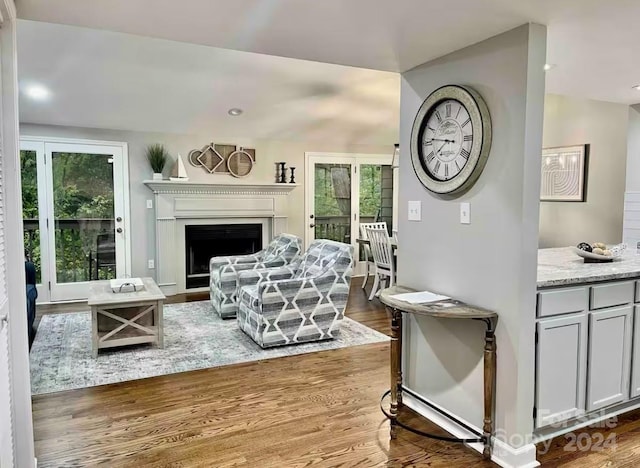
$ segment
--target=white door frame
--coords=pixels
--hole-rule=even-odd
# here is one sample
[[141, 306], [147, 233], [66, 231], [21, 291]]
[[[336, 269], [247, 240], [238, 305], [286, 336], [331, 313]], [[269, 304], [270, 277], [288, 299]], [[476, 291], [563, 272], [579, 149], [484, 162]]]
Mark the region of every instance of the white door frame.
[[[43, 161], [51, 168], [51, 153], [57, 150], [65, 150], [64, 145], [72, 145], [77, 147], [75, 151], [83, 151], [101, 153], [100, 147], [104, 147], [104, 154], [110, 154], [110, 151], [118, 151], [121, 155], [121, 167], [114, 166], [114, 193], [122, 193], [123, 199], [122, 207], [114, 213], [114, 217], [123, 216], [123, 237], [124, 245], [119, 254], [117, 264], [124, 267], [119, 269], [117, 277], [127, 277], [131, 275], [130, 199], [129, 182], [128, 146], [126, 142], [121, 142], [39, 136], [20, 136], [20, 148], [40, 152], [38, 156], [38, 168], [39, 174], [46, 175]], [[53, 201], [50, 196], [52, 190], [50, 176], [43, 177], [38, 176], [38, 188], [39, 206], [45, 207], [49, 216], [53, 216]], [[52, 259], [55, 252], [54, 238], [48, 231], [46, 223], [46, 217], [40, 216], [41, 239], [45, 238], [46, 242], [41, 242], [41, 251], [48, 254], [47, 259]], [[45, 265], [43, 261], [42, 270], [42, 281], [45, 282], [45, 269], [47, 272], [47, 281], [53, 283], [55, 271], [54, 265]], [[41, 302], [48, 302], [56, 299], [47, 288], [43, 288], [44, 296]], [[53, 228], [51, 221], [49, 226]]]
[[[313, 212], [314, 198], [314, 176], [313, 167], [315, 163], [351, 164], [351, 188], [352, 192], [351, 203], [351, 240], [357, 255], [358, 250], [356, 240], [359, 235], [359, 218], [360, 166], [370, 164], [385, 164], [392, 165], [393, 153], [384, 154], [342, 153], [312, 152], [305, 152], [305, 204], [304, 233], [305, 245], [308, 249], [313, 237], [313, 230], [310, 226], [311, 222], [310, 216]], [[393, 203], [394, 207], [394, 226], [397, 222], [396, 218], [397, 210], [397, 183], [396, 170], [394, 169]], [[357, 261], [356, 274], [361, 274], [362, 266]]]
[[49, 290], [46, 286], [50, 280], [49, 275], [50, 266], [49, 263], [49, 242], [43, 241], [47, 236], [47, 227], [46, 216], [41, 216], [40, 211], [40, 207], [47, 207], [47, 187], [44, 175], [45, 170], [44, 163], [44, 141], [27, 141], [20, 139], [20, 151], [32, 151], [36, 153], [37, 171], [37, 180], [39, 219], [40, 241], [41, 263], [41, 283], [37, 284], [38, 298], [37, 303], [46, 303], [50, 301]]
[[5, 245], [7, 270], [11, 272], [7, 277], [9, 312], [8, 316], [10, 369], [9, 378], [11, 393], [10, 405], [12, 416], [9, 426], [13, 437], [13, 464], [17, 467], [31, 468], [35, 466], [28, 345], [25, 291], [24, 249], [22, 223], [21, 178], [19, 159], [18, 100], [16, 30], [16, 12], [13, 0], [0, 0], [0, 13], [1, 115], [2, 139], [3, 189], [5, 205], [4, 219], [5, 227]]

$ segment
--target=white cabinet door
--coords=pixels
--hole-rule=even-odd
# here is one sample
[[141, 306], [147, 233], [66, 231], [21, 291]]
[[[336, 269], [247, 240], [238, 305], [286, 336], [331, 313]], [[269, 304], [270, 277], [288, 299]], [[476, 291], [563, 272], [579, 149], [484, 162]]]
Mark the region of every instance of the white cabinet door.
[[588, 358], [589, 362], [587, 392], [587, 410], [592, 411], [627, 400], [629, 396], [629, 381], [631, 357], [632, 319], [633, 306], [624, 306], [590, 313], [590, 334]]
[[542, 427], [580, 415], [585, 412], [586, 367], [587, 351], [587, 313], [582, 313], [560, 317], [540, 320], [537, 325], [537, 331], [538, 337], [536, 359], [536, 402], [537, 414], [535, 423], [537, 428]]
[[630, 398], [634, 398], [640, 396], [640, 306], [635, 306], [634, 311], [633, 339], [632, 348], [632, 360], [631, 379]]

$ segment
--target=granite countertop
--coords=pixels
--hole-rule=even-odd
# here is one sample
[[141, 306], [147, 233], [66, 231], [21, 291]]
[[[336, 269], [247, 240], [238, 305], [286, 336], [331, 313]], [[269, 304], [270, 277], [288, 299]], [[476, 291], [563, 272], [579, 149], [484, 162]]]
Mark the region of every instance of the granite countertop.
[[627, 249], [621, 258], [609, 263], [584, 263], [582, 259], [575, 254], [572, 247], [540, 249], [538, 255], [537, 288], [543, 288], [595, 282], [629, 278], [640, 278], [640, 257], [634, 249]]

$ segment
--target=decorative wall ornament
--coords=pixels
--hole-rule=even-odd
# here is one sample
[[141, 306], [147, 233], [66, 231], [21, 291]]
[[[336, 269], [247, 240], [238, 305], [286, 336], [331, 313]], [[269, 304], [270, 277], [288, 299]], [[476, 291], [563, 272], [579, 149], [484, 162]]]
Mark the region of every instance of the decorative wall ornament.
[[201, 149], [195, 149], [190, 152], [188, 156], [188, 160], [191, 165], [195, 167], [201, 167], [211, 174], [228, 174], [237, 177], [243, 177], [248, 175], [251, 171], [256, 160], [255, 149], [239, 147], [233, 145], [211, 144], [205, 146]]
[[279, 172], [280, 170], [279, 178], [276, 183], [286, 183], [286, 162], [279, 162], [275, 164], [280, 166], [279, 167]]
[[187, 181], [189, 180], [182, 158], [179, 153], [173, 167], [170, 178], [171, 181]]
[[541, 176], [541, 186], [540, 201], [567, 201], [584, 202], [586, 198], [586, 188], [589, 144], [582, 145], [550, 148], [543, 149], [542, 153]]
[[241, 148], [233, 152], [227, 157], [227, 166], [229, 173], [235, 177], [243, 177], [249, 174], [253, 168], [254, 160], [251, 154]]

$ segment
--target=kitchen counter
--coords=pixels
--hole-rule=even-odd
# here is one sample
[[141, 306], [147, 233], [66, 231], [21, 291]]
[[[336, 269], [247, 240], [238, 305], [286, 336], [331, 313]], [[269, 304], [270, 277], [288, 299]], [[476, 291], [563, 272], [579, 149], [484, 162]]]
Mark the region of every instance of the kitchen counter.
[[582, 259], [575, 254], [572, 247], [540, 249], [538, 253], [537, 289], [588, 283], [633, 278], [640, 278], [640, 255], [636, 254], [635, 249], [628, 249], [621, 258], [609, 263], [584, 263]]

